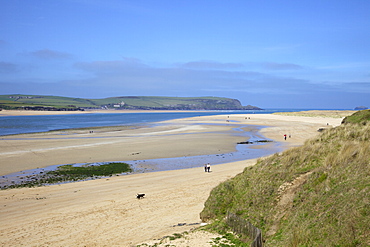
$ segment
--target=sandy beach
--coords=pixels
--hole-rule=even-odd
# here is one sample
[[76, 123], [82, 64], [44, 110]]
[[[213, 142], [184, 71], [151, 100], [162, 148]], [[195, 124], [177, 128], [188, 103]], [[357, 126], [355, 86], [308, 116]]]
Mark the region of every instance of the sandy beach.
[[[0, 191], [0, 246], [131, 246], [175, 233], [187, 231], [200, 225], [199, 214], [212, 188], [221, 182], [238, 174], [247, 166], [255, 164], [256, 160], [245, 160], [213, 166], [210, 173], [204, 173], [203, 167], [187, 169], [135, 174], [88, 181], [40, 187], [5, 190]], [[239, 126], [267, 126], [259, 131], [264, 137], [284, 143], [284, 148], [300, 145], [307, 139], [317, 135], [318, 128], [336, 126], [340, 124], [342, 118], [305, 117], [285, 116], [266, 114], [208, 116], [174, 120], [163, 122], [153, 127], [127, 128], [108, 128], [96, 129], [93, 134], [86, 130], [72, 130], [61, 133], [53, 132], [2, 137], [0, 141], [0, 175], [30, 169], [58, 164], [149, 159], [226, 153], [234, 151], [237, 142], [246, 140], [234, 129]], [[136, 193], [145, 193], [146, 197], [141, 200], [136, 199]], [[283, 134], [292, 136], [284, 141]], [[203, 243], [196, 246], [208, 246]]]

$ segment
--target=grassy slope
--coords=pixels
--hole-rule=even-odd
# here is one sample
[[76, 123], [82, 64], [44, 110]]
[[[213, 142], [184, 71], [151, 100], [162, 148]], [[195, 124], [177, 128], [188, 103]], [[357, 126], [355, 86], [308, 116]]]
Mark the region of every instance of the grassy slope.
[[370, 112], [361, 112], [361, 120], [353, 120], [359, 113], [347, 118], [347, 122], [356, 121], [356, 123], [348, 123], [322, 133], [319, 138], [306, 141], [304, 146], [291, 149], [264, 159], [260, 159], [256, 165], [245, 169], [243, 173], [221, 184], [212, 191], [201, 214], [201, 218], [206, 221], [213, 221], [215, 229], [226, 230], [223, 220], [225, 213], [229, 210], [238, 214], [260, 228], [266, 241], [265, 246], [368, 246], [370, 242], [370, 128]]
[[[0, 95], [0, 105], [2, 104], [8, 106], [20, 107], [24, 105], [42, 106], [65, 107], [69, 105], [73, 105], [77, 107], [86, 108], [99, 108], [105, 105], [112, 107], [114, 104], [118, 104], [124, 101], [125, 106], [159, 108], [181, 105], [199, 105], [211, 107], [215, 105], [222, 106], [222, 104], [230, 104], [232, 105], [236, 102], [232, 99], [217, 97], [153, 97], [147, 96], [125, 97], [113, 97], [101, 99], [90, 99], [74, 98], [54, 96], [44, 96], [30, 95], [33, 98], [26, 98], [27, 95], [15, 95], [23, 98], [8, 98], [12, 95]], [[205, 102], [210, 99], [213, 102]], [[236, 104], [235, 107], [239, 107]]]
[[354, 113], [351, 117], [346, 118], [341, 122], [344, 124], [352, 123], [357, 124], [361, 124], [366, 125], [369, 120], [370, 116], [370, 110], [362, 110]]
[[211, 100], [220, 103], [221, 101], [231, 103], [234, 101], [232, 99], [216, 97], [167, 97], [145, 96], [134, 96], [130, 97], [116, 97], [101, 99], [90, 100], [98, 105], [110, 104], [114, 103], [115, 104], [119, 103], [123, 101], [127, 105], [141, 107], [158, 107], [156, 108], [167, 107], [177, 105], [182, 105], [201, 104], [205, 100]]
[[[74, 105], [78, 107], [93, 107], [94, 105], [88, 100], [76, 98], [63, 97], [55, 96], [34, 96], [31, 98], [22, 98], [18, 99], [14, 98], [9, 98], [10, 95], [0, 95], [0, 104], [4, 104], [10, 106], [16, 106], [14, 107], [27, 105], [34, 106], [40, 106], [61, 107], [65, 107], [69, 105]], [[28, 95], [13, 95], [16, 96], [23, 97]]]

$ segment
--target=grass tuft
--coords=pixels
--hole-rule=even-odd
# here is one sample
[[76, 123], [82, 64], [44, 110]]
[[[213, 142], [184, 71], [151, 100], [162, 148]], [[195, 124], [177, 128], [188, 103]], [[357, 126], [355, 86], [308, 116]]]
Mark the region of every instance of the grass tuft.
[[246, 168], [242, 173], [214, 188], [211, 193], [200, 216], [203, 221], [214, 222], [209, 226], [214, 230], [229, 231], [226, 225], [221, 223], [227, 211], [234, 212], [262, 230], [266, 246], [368, 246], [370, 242], [370, 146], [369, 138], [370, 132], [370, 121], [365, 124], [349, 123], [322, 132], [319, 137], [306, 141], [304, 145], [286, 151], [281, 154], [276, 154], [264, 159], [259, 159], [255, 166]]

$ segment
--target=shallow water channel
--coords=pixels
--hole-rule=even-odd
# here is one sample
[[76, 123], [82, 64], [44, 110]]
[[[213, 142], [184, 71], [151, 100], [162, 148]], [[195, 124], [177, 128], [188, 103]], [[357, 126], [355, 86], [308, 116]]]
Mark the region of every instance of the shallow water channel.
[[[161, 171], [170, 170], [174, 170], [199, 167], [200, 170], [203, 170], [204, 164], [210, 163], [212, 172], [212, 165], [257, 158], [261, 157], [282, 151], [282, 146], [280, 142], [273, 142], [265, 138], [257, 132], [263, 127], [258, 126], [256, 131], [245, 131], [242, 127], [233, 129], [238, 131], [241, 136], [245, 137], [245, 141], [248, 141], [248, 144], [236, 144], [236, 152], [194, 156], [187, 156], [171, 158], [152, 159], [140, 160], [132, 160], [97, 163], [88, 163], [68, 164], [73, 166], [94, 165], [99, 165], [117, 162], [129, 164], [133, 171], [129, 173], [115, 174], [115, 176], [132, 174], [137, 173]], [[63, 164], [22, 171], [2, 176], [0, 176], [0, 189], [12, 185], [17, 185], [25, 183], [28, 181], [34, 181], [49, 171], [56, 170], [58, 166], [65, 165], [67, 164]], [[262, 141], [269, 141], [267, 142], [259, 142]]]

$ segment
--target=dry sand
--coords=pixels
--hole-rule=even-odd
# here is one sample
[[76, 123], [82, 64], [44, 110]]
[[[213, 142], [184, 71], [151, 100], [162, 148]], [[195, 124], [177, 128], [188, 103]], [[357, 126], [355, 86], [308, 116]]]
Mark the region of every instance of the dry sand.
[[[199, 214], [211, 190], [221, 182], [238, 174], [247, 166], [255, 164], [256, 160], [247, 160], [212, 166], [212, 173], [204, 173], [203, 167], [188, 169], [118, 176], [110, 178], [42, 187], [5, 190], [0, 191], [0, 246], [134, 246], [140, 243], [192, 229], [200, 224]], [[210, 116], [167, 121], [154, 127], [146, 127], [134, 129], [123, 129], [119, 131], [115, 128], [96, 129], [92, 135], [87, 131], [67, 131], [61, 136], [59, 132], [22, 135], [18, 135], [22, 140], [6, 137], [0, 138], [0, 175], [22, 170], [57, 164], [104, 161], [174, 157], [190, 155], [222, 153], [234, 151], [236, 141], [243, 141], [233, 128], [250, 124], [268, 126], [260, 131], [265, 137], [283, 142], [283, 134], [292, 135], [285, 143], [286, 147], [301, 145], [305, 140], [318, 134], [317, 129], [321, 127], [336, 126], [341, 123], [341, 118], [300, 117], [256, 114], [252, 115]], [[145, 193], [146, 197], [141, 200], [135, 198], [136, 193]], [[190, 246], [208, 246], [204, 240]], [[178, 223], [187, 223], [181, 227]]]

